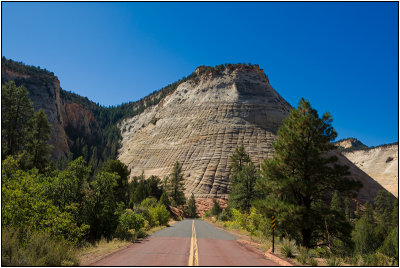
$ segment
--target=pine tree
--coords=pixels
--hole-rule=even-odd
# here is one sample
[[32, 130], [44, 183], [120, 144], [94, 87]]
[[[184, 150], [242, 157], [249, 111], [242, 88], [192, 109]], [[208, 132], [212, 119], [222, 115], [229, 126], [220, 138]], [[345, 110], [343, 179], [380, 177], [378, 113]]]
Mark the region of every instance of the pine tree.
[[28, 123], [32, 117], [33, 113], [33, 105], [28, 96], [28, 92], [25, 87], [21, 86], [17, 87], [13, 81], [12, 81], [2, 86], [1, 99], [1, 114], [2, 144], [2, 159], [9, 155], [15, 155], [21, 152], [24, 148], [26, 144], [28, 134], [30, 130], [30, 126]]
[[247, 164], [251, 161], [249, 156], [245, 151], [244, 147], [242, 146], [237, 148], [236, 147], [235, 151], [231, 157], [232, 164], [231, 169], [231, 180], [233, 179], [234, 181], [234, 174], [236, 174], [240, 172], [242, 170], [243, 166]]
[[50, 153], [53, 147], [54, 146], [49, 145], [48, 142], [50, 138], [50, 124], [48, 123], [47, 116], [41, 108], [39, 111], [35, 113], [31, 121], [32, 129], [28, 136], [27, 147], [26, 155], [28, 156], [26, 161], [29, 168], [35, 167], [39, 169], [42, 173], [46, 167], [50, 164]]
[[171, 198], [171, 202], [173, 206], [179, 206], [183, 205], [187, 202], [186, 201], [184, 193], [184, 179], [182, 171], [182, 166], [178, 163], [180, 162], [176, 162], [173, 168], [172, 172], [169, 176], [167, 180], [167, 189], [168, 193]]
[[249, 159], [246, 165], [242, 162], [240, 169], [235, 169], [239, 172], [231, 174], [231, 190], [228, 201], [230, 206], [234, 208], [238, 209], [244, 212], [249, 212], [251, 206], [251, 202], [259, 197], [259, 194], [255, 186], [260, 177], [259, 173], [252, 162]]
[[210, 213], [212, 214], [210, 215], [217, 216], [222, 213], [222, 209], [219, 203], [216, 199], [213, 199], [213, 208], [212, 206]]
[[348, 221], [350, 221], [353, 217], [353, 212], [351, 206], [351, 201], [349, 197], [346, 197], [344, 201], [345, 211], [345, 216]]
[[335, 190], [331, 200], [331, 209], [339, 212], [342, 213], [342, 203], [340, 195], [338, 191], [336, 190]]
[[128, 205], [128, 181], [130, 173], [127, 166], [125, 164], [118, 160], [108, 160], [106, 164], [105, 165], [104, 171], [111, 173], [115, 173], [118, 175], [117, 186], [115, 189], [117, 200], [117, 201], [122, 202], [123, 202]]
[[187, 203], [187, 207], [186, 212], [189, 218], [196, 218], [198, 217], [197, 212], [197, 208], [196, 206], [194, 194], [192, 193], [190, 198], [189, 199]]
[[[349, 173], [348, 167], [337, 164], [337, 157], [329, 152], [336, 147], [331, 142], [338, 136], [331, 124], [333, 119], [328, 112], [319, 118], [317, 111], [313, 109], [308, 101], [301, 99], [297, 109], [293, 109], [278, 132], [278, 138], [273, 145], [275, 153], [274, 158], [265, 160], [261, 166], [262, 180], [259, 185], [266, 198], [257, 203], [268, 217], [273, 214], [277, 215], [281, 230], [297, 240], [301, 245], [308, 248], [313, 245], [318, 244], [325, 235], [327, 227], [331, 236], [335, 236], [342, 241], [348, 239], [352, 227], [340, 216], [331, 217], [332, 211], [326, 205], [326, 197], [336, 190], [340, 191], [344, 196], [355, 195], [361, 187], [361, 183], [351, 180], [346, 177]], [[336, 219], [333, 223], [327, 221], [332, 218]]]

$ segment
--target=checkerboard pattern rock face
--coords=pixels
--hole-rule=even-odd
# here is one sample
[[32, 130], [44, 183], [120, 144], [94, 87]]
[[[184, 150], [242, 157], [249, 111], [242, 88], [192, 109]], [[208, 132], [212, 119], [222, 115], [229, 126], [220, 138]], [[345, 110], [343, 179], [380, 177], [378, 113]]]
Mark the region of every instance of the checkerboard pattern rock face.
[[170, 173], [175, 162], [179, 161], [183, 166], [185, 180], [186, 194], [194, 193], [196, 198], [227, 197], [230, 166], [230, 157], [238, 146], [243, 146], [257, 166], [265, 159], [273, 156], [272, 142], [276, 139], [277, 131], [284, 119], [289, 113], [291, 107], [271, 86], [266, 75], [257, 65], [253, 66], [233, 65], [216, 72], [211, 71], [200, 74], [200, 68], [195, 71], [199, 74], [196, 79], [192, 79], [180, 84], [174, 92], [162, 100], [158, 105], [148, 108], [141, 114], [123, 121], [120, 126], [123, 138], [122, 147], [119, 152], [119, 159], [131, 168], [131, 176], [137, 176], [144, 172], [145, 176], [156, 175], [162, 178]]

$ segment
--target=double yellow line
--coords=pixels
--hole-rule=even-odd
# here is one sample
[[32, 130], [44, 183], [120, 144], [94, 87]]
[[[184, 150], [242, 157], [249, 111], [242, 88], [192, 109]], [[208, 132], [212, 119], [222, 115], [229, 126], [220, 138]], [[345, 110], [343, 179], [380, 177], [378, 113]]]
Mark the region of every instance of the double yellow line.
[[198, 266], [198, 253], [197, 240], [195, 227], [194, 223], [194, 219], [192, 222], [192, 232], [190, 249], [190, 253], [188, 262], [188, 266]]

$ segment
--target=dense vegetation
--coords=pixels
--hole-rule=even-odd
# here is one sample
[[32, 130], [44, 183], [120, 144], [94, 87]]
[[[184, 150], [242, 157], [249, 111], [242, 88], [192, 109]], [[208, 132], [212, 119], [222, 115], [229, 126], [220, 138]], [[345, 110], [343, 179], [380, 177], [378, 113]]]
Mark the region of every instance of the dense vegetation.
[[[117, 160], [109, 159], [101, 168], [88, 165], [84, 157], [80, 156], [70, 161], [62, 168], [58, 168], [50, 159], [51, 146], [49, 146], [50, 128], [45, 113], [41, 110], [34, 112], [25, 87], [16, 87], [15, 83], [10, 82], [2, 86], [2, 239], [2, 265], [12, 266], [25, 265], [47, 265], [54, 266], [78, 264], [75, 255], [76, 249], [88, 242], [94, 243], [103, 237], [108, 239], [117, 238], [132, 241], [145, 235], [147, 230], [158, 225], [167, 225], [170, 217], [169, 203], [172, 202], [183, 208], [185, 201], [180, 183], [182, 176], [179, 162], [170, 177], [175, 179], [175, 184], [170, 179], [162, 180], [154, 176], [147, 179], [142, 176], [128, 180], [130, 172], [124, 164]], [[169, 193], [166, 189], [174, 189], [174, 196]]]
[[277, 228], [275, 232], [280, 241], [287, 241], [282, 244], [281, 253], [287, 257], [296, 257], [300, 263], [316, 265], [316, 260], [312, 257], [325, 257], [329, 266], [335, 266], [344, 262], [354, 265], [398, 265], [398, 200], [386, 190], [378, 192], [373, 205], [369, 203], [362, 204], [354, 199], [362, 184], [348, 178], [348, 167], [337, 164], [337, 157], [329, 153], [336, 146], [330, 142], [335, 139], [336, 133], [331, 124], [333, 118], [327, 113], [320, 118], [316, 110], [312, 109], [309, 102], [302, 99], [297, 109], [293, 109], [278, 132], [278, 138], [273, 145], [275, 153], [274, 158], [265, 160], [260, 171], [255, 167], [243, 147], [237, 148], [231, 158], [232, 168], [230, 179], [232, 187], [227, 206], [223, 211], [215, 200], [213, 208], [205, 215], [212, 215], [224, 223], [224, 226], [245, 229], [253, 236], [271, 239], [272, 231], [270, 221], [272, 215], [277, 218]]

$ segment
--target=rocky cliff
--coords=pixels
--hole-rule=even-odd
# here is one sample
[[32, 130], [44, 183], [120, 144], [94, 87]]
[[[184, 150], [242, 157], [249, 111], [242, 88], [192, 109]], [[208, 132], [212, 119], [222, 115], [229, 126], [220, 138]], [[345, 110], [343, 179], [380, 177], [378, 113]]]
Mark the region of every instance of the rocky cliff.
[[17, 86], [23, 86], [27, 89], [35, 110], [43, 109], [47, 116], [48, 120], [51, 125], [51, 133], [50, 142], [54, 147], [52, 154], [52, 159], [66, 158], [71, 151], [70, 149], [74, 144], [76, 135], [88, 139], [98, 136], [101, 131], [98, 121], [93, 115], [92, 111], [84, 106], [81, 102], [77, 102], [68, 98], [71, 94], [60, 89], [60, 82], [54, 74], [46, 70], [40, 69], [36, 67], [24, 65], [24, 64], [2, 58], [2, 84], [6, 83], [11, 80], [15, 82]]
[[60, 83], [58, 78], [44, 72], [42, 73], [34, 73], [30, 74], [25, 72], [14, 70], [2, 64], [2, 84], [14, 79], [17, 86], [22, 85], [26, 87], [29, 93], [29, 96], [33, 103], [35, 110], [43, 109], [46, 114], [50, 124], [51, 124], [51, 135], [50, 142], [55, 148], [52, 153], [52, 157], [56, 159], [63, 157], [66, 157], [69, 152], [68, 139], [63, 126], [64, 124], [62, 107], [60, 99]]
[[346, 151], [342, 152], [344, 156], [381, 185], [395, 196], [398, 197], [398, 144], [396, 143], [394, 144], [386, 145], [360, 150], [354, 150], [347, 152]]
[[131, 176], [140, 175], [142, 170], [146, 176], [153, 175], [163, 177], [169, 174], [175, 162], [179, 161], [182, 165], [186, 181], [185, 185], [187, 194], [193, 192], [197, 198], [202, 197], [226, 196], [228, 192], [228, 178], [230, 170], [230, 158], [236, 147], [243, 146], [257, 165], [264, 159], [272, 156], [272, 142], [276, 137], [276, 133], [283, 120], [288, 114], [291, 107], [270, 85], [267, 77], [258, 66], [235, 65], [216, 70], [207, 71], [207, 67], [200, 67], [195, 71], [196, 79], [190, 79], [180, 84], [174, 92], [165, 98], [157, 105], [147, 109], [141, 114], [123, 121], [120, 127], [122, 132], [122, 147], [119, 153], [119, 159], [125, 163], [131, 170]]
[[[206, 67], [200, 67], [196, 69], [194, 78], [179, 84], [175, 91], [163, 99], [158, 105], [148, 108], [141, 114], [124, 120], [120, 125], [122, 136], [122, 146], [119, 152], [119, 159], [131, 168], [131, 176], [136, 176], [144, 172], [145, 176], [155, 175], [163, 178], [170, 173], [175, 162], [179, 161], [183, 166], [186, 191], [187, 195], [194, 193], [197, 198], [209, 198], [213, 197], [226, 198], [229, 190], [230, 157], [238, 146], [244, 146], [253, 161], [259, 166], [262, 161], [273, 156], [272, 142], [276, 139], [277, 131], [292, 107], [272, 88], [266, 75], [257, 65], [252, 66], [240, 65], [228, 65], [223, 68], [213, 69]], [[352, 178], [363, 182], [366, 187], [360, 192], [359, 199], [364, 201], [373, 199], [377, 191], [383, 188], [366, 174], [360, 170], [338, 152], [336, 153], [341, 163], [351, 166]]]

